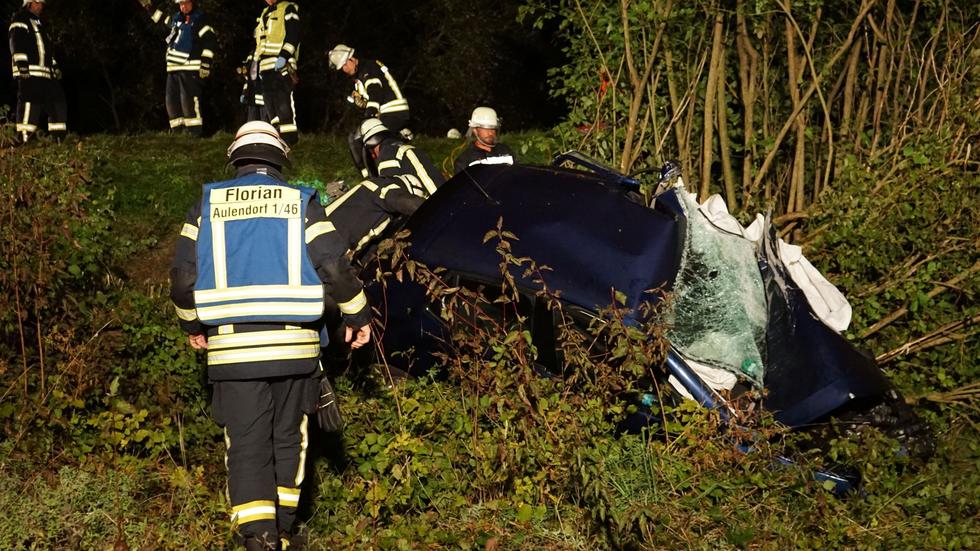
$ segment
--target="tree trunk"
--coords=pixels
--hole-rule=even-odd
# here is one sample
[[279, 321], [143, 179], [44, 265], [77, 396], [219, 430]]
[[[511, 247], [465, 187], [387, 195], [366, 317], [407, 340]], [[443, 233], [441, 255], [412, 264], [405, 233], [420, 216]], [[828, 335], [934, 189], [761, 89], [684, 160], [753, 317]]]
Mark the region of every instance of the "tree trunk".
[[699, 200], [703, 200], [708, 197], [710, 190], [713, 143], [714, 110], [717, 92], [716, 87], [719, 80], [718, 74], [721, 63], [722, 38], [724, 22], [724, 16], [721, 10], [716, 9], [714, 21], [711, 55], [706, 83], [706, 87], [704, 103], [704, 119], [701, 171], [701, 183], [699, 195]]

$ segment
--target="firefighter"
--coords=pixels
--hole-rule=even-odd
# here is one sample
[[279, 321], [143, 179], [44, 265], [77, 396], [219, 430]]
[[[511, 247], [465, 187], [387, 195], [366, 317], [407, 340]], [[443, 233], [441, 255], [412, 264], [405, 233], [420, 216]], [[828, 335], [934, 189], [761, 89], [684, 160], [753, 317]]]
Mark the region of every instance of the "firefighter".
[[271, 124], [276, 126], [282, 138], [287, 144], [294, 145], [298, 142], [298, 134], [293, 97], [294, 88], [299, 82], [297, 68], [300, 45], [300, 19], [298, 6], [293, 2], [286, 0], [264, 0], [267, 5], [258, 18], [254, 33], [255, 43], [250, 74], [258, 75], [260, 82], [265, 111]]
[[[201, 109], [203, 81], [209, 77], [216, 46], [216, 35], [207, 16], [198, 8], [193, 0], [175, 0], [179, 10], [166, 18], [160, 9], [153, 10], [151, 20], [167, 30], [166, 68], [167, 74], [165, 100], [171, 131], [179, 131], [182, 127], [192, 136], [201, 137], [203, 133], [203, 118]], [[151, 0], [140, 0], [147, 12], [151, 9]]]
[[238, 72], [245, 80], [240, 98], [240, 102], [245, 108], [246, 121], [264, 121], [268, 122], [270, 119], [266, 113], [264, 99], [261, 89], [261, 82], [258, 77], [257, 66], [253, 66], [252, 61], [252, 55], [250, 54], [243, 63]]
[[290, 150], [271, 124], [255, 120], [242, 125], [229, 149], [229, 163], [237, 169], [234, 179], [204, 185], [202, 199], [191, 208], [180, 235], [171, 272], [171, 295], [181, 327], [193, 348], [207, 351], [208, 376], [213, 388], [213, 416], [224, 429], [232, 523], [248, 550], [296, 548], [299, 536], [294, 527], [308, 444], [308, 423], [318, 397], [320, 338], [319, 327], [327, 296], [337, 303], [351, 348], [359, 348], [370, 341], [370, 309], [362, 288], [345, 256], [329, 254], [340, 235], [326, 219], [314, 190], [287, 184], [281, 173]]
[[426, 198], [433, 194], [446, 180], [426, 153], [397, 139], [379, 119], [371, 118], [363, 122], [359, 129], [360, 140], [363, 144], [363, 157], [365, 165], [361, 172], [367, 171], [369, 175], [392, 176], [404, 174], [414, 176], [422, 185], [422, 196]]
[[64, 91], [61, 84], [61, 72], [51, 52], [51, 47], [42, 24], [41, 16], [47, 0], [24, 0], [21, 10], [17, 11], [11, 21], [8, 34], [14, 78], [17, 82], [18, 98], [15, 129], [21, 142], [27, 142], [42, 124], [46, 124], [47, 132], [57, 140], [63, 139], [67, 132], [67, 106]]
[[335, 69], [343, 72], [354, 79], [354, 89], [347, 100], [364, 111], [364, 118], [379, 118], [388, 129], [399, 134], [406, 139], [411, 139], [411, 132], [408, 128], [410, 113], [408, 100], [404, 97], [395, 79], [389, 70], [381, 61], [365, 59], [361, 60], [354, 56], [354, 49], [344, 44], [339, 44], [327, 53], [330, 65]]
[[402, 217], [411, 215], [425, 200], [424, 187], [415, 176], [403, 174], [391, 177], [379, 176], [366, 179], [329, 204], [325, 209], [327, 219], [335, 228], [342, 239], [341, 246], [335, 253], [359, 253], [395, 221]]
[[501, 125], [495, 110], [489, 107], [482, 106], [474, 109], [469, 122], [469, 133], [473, 138], [472, 142], [456, 159], [454, 165], [456, 174], [471, 166], [482, 164], [506, 164], [511, 165], [515, 163], [515, 156], [507, 146], [498, 142], [498, 133]]

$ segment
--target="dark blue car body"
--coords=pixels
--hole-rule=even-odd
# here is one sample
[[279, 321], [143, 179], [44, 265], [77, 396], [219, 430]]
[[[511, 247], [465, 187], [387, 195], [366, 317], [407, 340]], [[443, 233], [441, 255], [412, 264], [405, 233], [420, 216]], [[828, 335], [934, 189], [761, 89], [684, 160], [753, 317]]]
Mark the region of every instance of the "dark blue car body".
[[[563, 168], [496, 165], [474, 167], [450, 179], [409, 218], [404, 227], [410, 231], [409, 256], [431, 267], [443, 267], [451, 274], [489, 283], [500, 283], [500, 257], [491, 244], [483, 244], [484, 235], [502, 219], [504, 229], [519, 237], [512, 243], [513, 253], [549, 267], [546, 277], [550, 288], [560, 290], [563, 303], [590, 313], [614, 303], [613, 289], [625, 295], [625, 306], [632, 309], [658, 297], [647, 291], [659, 288], [669, 290], [678, 272], [686, 224], [685, 214], [671, 191], [660, 196], [652, 209], [637, 201], [622, 178]], [[758, 259], [769, 307], [766, 347], [765, 405], [782, 422], [793, 427], [813, 423], [852, 403], [874, 400], [892, 389], [872, 358], [857, 349], [815, 317], [798, 288], [774, 285], [772, 275], [783, 269], [769, 239]], [[400, 283], [391, 278], [386, 283], [384, 294], [377, 282], [369, 287], [373, 305], [382, 307], [385, 328], [382, 338], [385, 351], [395, 365], [409, 370], [406, 360], [391, 352], [414, 350], [415, 370], [432, 364], [426, 353], [441, 347], [442, 325], [423, 289], [410, 281]], [[675, 354], [667, 366], [703, 404], [716, 405], [721, 398], [711, 393]], [[538, 285], [514, 271], [519, 286], [533, 294]]]

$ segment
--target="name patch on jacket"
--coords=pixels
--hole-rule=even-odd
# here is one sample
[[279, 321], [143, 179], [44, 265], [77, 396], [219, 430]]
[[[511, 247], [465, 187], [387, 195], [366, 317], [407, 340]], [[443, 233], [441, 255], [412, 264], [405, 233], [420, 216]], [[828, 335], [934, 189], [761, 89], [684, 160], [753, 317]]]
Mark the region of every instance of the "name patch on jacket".
[[299, 218], [301, 214], [301, 190], [278, 186], [246, 186], [212, 189], [209, 196], [211, 209], [210, 218], [214, 221], [229, 221], [263, 217], [270, 218], [283, 218], [288, 219]]

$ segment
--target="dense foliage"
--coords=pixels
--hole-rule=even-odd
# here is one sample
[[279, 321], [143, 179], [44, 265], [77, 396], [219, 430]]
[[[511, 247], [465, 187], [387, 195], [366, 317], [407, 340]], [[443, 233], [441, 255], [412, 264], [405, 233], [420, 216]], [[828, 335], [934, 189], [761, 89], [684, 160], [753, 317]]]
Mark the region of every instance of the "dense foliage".
[[[314, 548], [468, 548], [473, 549], [718, 548], [974, 548], [980, 540], [974, 521], [980, 497], [975, 395], [949, 393], [976, 378], [976, 340], [965, 338], [899, 357], [887, 364], [903, 390], [916, 397], [939, 433], [938, 456], [922, 467], [894, 455], [894, 443], [871, 431], [833, 444], [832, 453], [803, 457], [800, 468], [772, 469], [772, 456], [784, 450], [779, 430], [764, 421], [755, 431], [775, 437], [752, 454], [738, 453], [710, 415], [686, 405], [664, 409], [665, 434], [617, 437], [612, 428], [629, 406], [618, 397], [660, 354], [655, 342], [611, 324], [597, 335], [614, 354], [604, 358], [573, 353], [579, 342], [566, 339], [568, 364], [603, 375], [566, 383], [535, 378], [528, 369], [533, 353], [518, 319], [473, 331], [457, 324], [458, 353], [446, 358], [447, 373], [391, 386], [387, 371], [346, 371], [335, 381], [350, 423], [342, 437], [318, 434], [305, 510]], [[165, 296], [167, 261], [185, 208], [196, 196], [201, 181], [222, 177], [223, 134], [187, 150], [183, 139], [164, 136], [91, 139], [3, 152], [4, 194], [23, 198], [4, 226], [4, 262], [48, 269], [44, 310], [16, 306], [16, 294], [41, 291], [28, 277], [4, 280], [3, 311], [11, 313], [3, 332], [0, 467], [0, 548], [215, 549], [228, 539], [221, 438], [208, 415], [202, 360], [188, 350]], [[930, 195], [914, 203], [919, 222], [902, 222], [910, 214], [876, 193], [829, 195], [838, 216], [818, 215], [826, 229], [812, 236], [819, 262], [852, 291], [859, 332], [892, 306], [868, 295], [910, 240], [925, 248], [950, 237], [933, 231], [955, 214], [955, 225], [976, 224], [976, 205], [959, 202], [954, 192], [975, 192], [975, 180], [949, 179], [951, 193]], [[353, 177], [342, 141], [318, 138], [299, 145], [292, 176], [308, 181]], [[933, 297], [875, 335], [877, 351], [952, 312], [973, 311], [950, 295]], [[812, 480], [809, 468], [837, 460], [863, 470], [867, 495], [836, 499]], [[403, 265], [448, 303], [489, 306], [468, 291], [448, 287], [424, 267]], [[547, 137], [509, 136], [510, 146], [541, 163], [550, 152], [536, 149]], [[421, 142], [438, 162], [457, 145], [444, 139]], [[907, 286], [930, 281], [917, 271], [888, 291], [899, 304]], [[874, 255], [853, 254], [861, 235], [877, 237]], [[508, 258], [506, 225], [486, 243]], [[26, 357], [21, 354], [17, 312], [24, 322]], [[60, 197], [66, 207], [47, 213], [43, 207]], [[18, 237], [26, 231], [39, 241], [32, 249]], [[975, 292], [975, 279], [956, 292]], [[900, 222], [909, 228], [898, 235], [890, 229]], [[531, 260], [509, 258], [526, 270]]]

